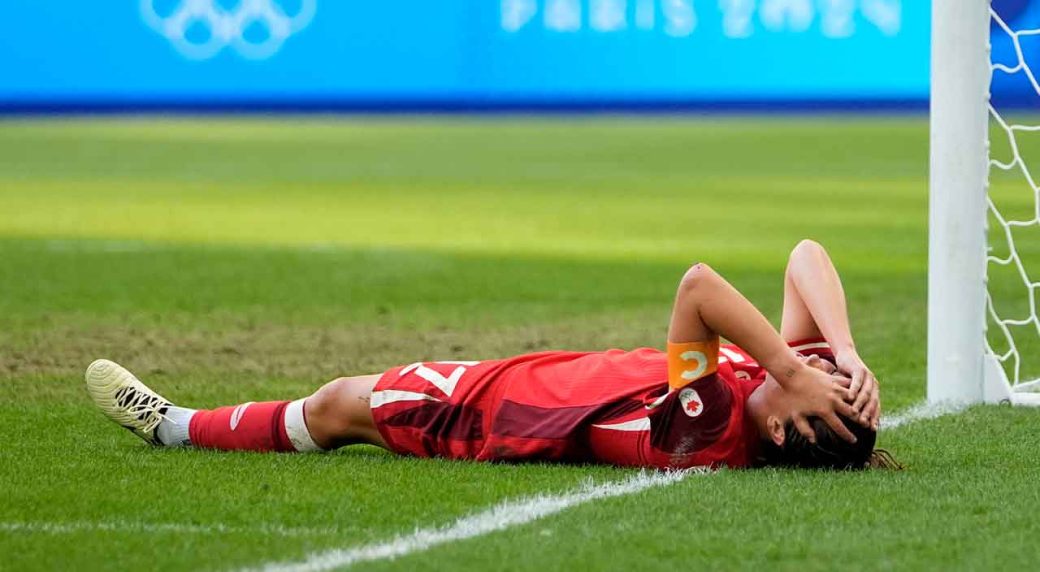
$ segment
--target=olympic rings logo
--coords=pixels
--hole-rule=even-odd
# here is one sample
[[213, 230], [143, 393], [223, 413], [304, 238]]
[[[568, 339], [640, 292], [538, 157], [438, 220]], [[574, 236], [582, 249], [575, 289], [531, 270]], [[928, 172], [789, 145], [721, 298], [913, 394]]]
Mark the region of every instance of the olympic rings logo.
[[[141, 0], [140, 4], [142, 17], [147, 25], [164, 37], [184, 56], [191, 59], [202, 60], [213, 58], [229, 46], [243, 57], [256, 60], [267, 59], [279, 51], [286, 40], [309, 25], [316, 11], [316, 0], [299, 0], [299, 6], [294, 14], [287, 13], [278, 0], [239, 0], [231, 7], [224, 7], [231, 2], [216, 0], [181, 0], [172, 3], [174, 9], [162, 12], [156, 7], [156, 0]], [[247, 32], [261, 32], [256, 39], [247, 38]], [[196, 32], [203, 32], [197, 39]]]

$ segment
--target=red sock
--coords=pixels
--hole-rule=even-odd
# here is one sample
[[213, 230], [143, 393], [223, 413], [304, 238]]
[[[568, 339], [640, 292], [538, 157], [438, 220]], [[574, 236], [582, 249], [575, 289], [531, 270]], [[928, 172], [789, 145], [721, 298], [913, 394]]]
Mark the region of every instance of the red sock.
[[213, 410], [199, 410], [192, 416], [189, 425], [189, 437], [192, 444], [197, 447], [214, 449], [288, 452], [297, 450], [287, 434], [285, 416], [289, 401], [247, 403], [236, 406], [221, 407]]

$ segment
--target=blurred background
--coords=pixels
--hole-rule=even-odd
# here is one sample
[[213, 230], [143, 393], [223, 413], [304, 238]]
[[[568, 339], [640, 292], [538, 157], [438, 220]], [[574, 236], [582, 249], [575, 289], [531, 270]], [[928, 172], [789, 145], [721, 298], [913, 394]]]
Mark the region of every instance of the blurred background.
[[[146, 0], [126, 2], [99, 2], [10, 0], [0, 25], [0, 109], [13, 110], [204, 108], [431, 110], [538, 108], [818, 108], [926, 108], [928, 96], [930, 2], [901, 0], [445, 0], [439, 2], [332, 0]], [[1040, 24], [1040, 6], [1025, 0], [999, 0], [994, 3], [1015, 29]], [[996, 83], [999, 97], [1023, 92], [1028, 85], [1004, 80]], [[994, 37], [995, 60], [1014, 56], [1007, 38]]]
[[[348, 110], [616, 109], [673, 108], [770, 109], [926, 108], [928, 94], [929, 2], [922, 0], [468, 0], [419, 1], [301, 0], [146, 0], [114, 3], [9, 0], [0, 27], [0, 108], [10, 111], [182, 109]], [[1040, 25], [1040, 6], [1025, 0], [998, 0], [996, 6], [1015, 29]], [[1000, 80], [995, 89], [1000, 97], [1013, 97], [1029, 88], [1021, 82]], [[1007, 38], [994, 37], [995, 61], [1014, 57]]]

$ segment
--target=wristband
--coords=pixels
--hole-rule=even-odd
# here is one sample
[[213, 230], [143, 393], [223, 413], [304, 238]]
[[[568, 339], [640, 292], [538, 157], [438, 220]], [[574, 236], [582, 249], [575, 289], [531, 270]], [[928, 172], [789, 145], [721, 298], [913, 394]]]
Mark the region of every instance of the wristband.
[[713, 374], [717, 371], [720, 338], [716, 337], [709, 341], [687, 342], [676, 343], [672, 342], [667, 343], [668, 378], [669, 386], [673, 390], [681, 388], [697, 380]]

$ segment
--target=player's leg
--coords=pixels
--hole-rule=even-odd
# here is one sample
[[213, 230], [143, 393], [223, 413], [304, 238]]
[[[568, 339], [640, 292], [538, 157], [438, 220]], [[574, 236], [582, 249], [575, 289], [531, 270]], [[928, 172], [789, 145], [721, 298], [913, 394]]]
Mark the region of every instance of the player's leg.
[[312, 438], [322, 449], [332, 449], [347, 445], [363, 443], [387, 448], [385, 443], [374, 423], [370, 405], [372, 391], [381, 375], [371, 375], [339, 378], [327, 383], [306, 400], [304, 408], [306, 423]]
[[[369, 404], [371, 392], [380, 375], [338, 378], [326, 384], [309, 397], [292, 401], [279, 401], [244, 404], [219, 408], [209, 411], [192, 412], [188, 425], [190, 446], [227, 450], [288, 451], [308, 451], [329, 450], [352, 444], [385, 445], [374, 424]], [[159, 435], [163, 436], [166, 425], [162, 423], [158, 428]]]
[[197, 410], [176, 406], [143, 384], [129, 371], [110, 361], [98, 360], [89, 367], [86, 374], [87, 388], [98, 407], [111, 419], [150, 443], [165, 446], [190, 446], [228, 450], [276, 451], [317, 451], [353, 443], [383, 444], [372, 422], [366, 399], [379, 376], [341, 378], [327, 384], [308, 398], [290, 401], [251, 402], [208, 410]]

